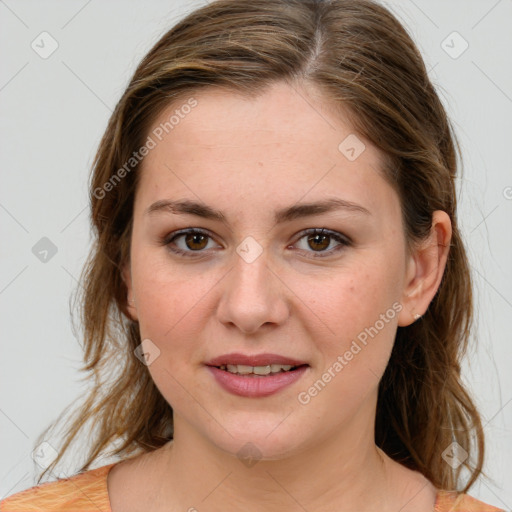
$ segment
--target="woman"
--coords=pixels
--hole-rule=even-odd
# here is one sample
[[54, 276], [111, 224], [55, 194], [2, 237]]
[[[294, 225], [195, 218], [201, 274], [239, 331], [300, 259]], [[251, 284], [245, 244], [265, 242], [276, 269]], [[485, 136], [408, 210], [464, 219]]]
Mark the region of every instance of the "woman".
[[[113, 113], [95, 159], [90, 194], [96, 244], [83, 274], [83, 315], [86, 368], [96, 383], [70, 426], [57, 459], [42, 473], [51, 472], [84, 428], [92, 433], [87, 461], [75, 476], [26, 490], [2, 501], [1, 510], [99, 510], [111, 512], [189, 510], [428, 511], [499, 510], [466, 494], [483, 470], [484, 439], [479, 414], [460, 379], [460, 360], [467, 344], [472, 318], [471, 279], [456, 216], [456, 139], [418, 51], [402, 26], [388, 10], [370, 0], [334, 0], [330, 2], [217, 0], [189, 15], [165, 35], [144, 58]], [[122, 460], [93, 470], [89, 467], [109, 449]]]

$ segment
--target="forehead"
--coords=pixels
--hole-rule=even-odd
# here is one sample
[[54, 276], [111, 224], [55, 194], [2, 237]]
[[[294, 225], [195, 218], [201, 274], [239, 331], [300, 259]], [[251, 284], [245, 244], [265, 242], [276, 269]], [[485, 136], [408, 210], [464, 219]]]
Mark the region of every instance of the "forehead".
[[[164, 139], [176, 146], [185, 145], [215, 150], [220, 153], [229, 151], [230, 157], [235, 157], [238, 149], [246, 151], [249, 147], [273, 146], [277, 147], [297, 145], [315, 148], [327, 154], [337, 154], [340, 138], [350, 134], [354, 131], [341, 115], [333, 115], [332, 105], [311, 86], [307, 90], [281, 82], [277, 82], [254, 97], [249, 97], [225, 88], [207, 88], [199, 91], [190, 96], [185, 96], [169, 105], [156, 119], [152, 129], [165, 128], [165, 123], [173, 116], [175, 124], [169, 132], [162, 134]], [[187, 105], [193, 99], [197, 105], [190, 109]], [[180, 109], [188, 112], [180, 115]]]
[[288, 204], [308, 195], [307, 199], [317, 199], [323, 195], [340, 193], [344, 199], [364, 203], [369, 209], [377, 207], [379, 203], [397, 199], [393, 191], [381, 175], [381, 156], [377, 149], [355, 132], [345, 118], [333, 112], [332, 106], [313, 89], [304, 90], [282, 83], [276, 83], [257, 97], [249, 98], [225, 89], [205, 89], [174, 102], [160, 114], [153, 124], [149, 134], [157, 144], [143, 160], [138, 195], [144, 196], [145, 202], [171, 197], [218, 198], [228, 191], [252, 201], [263, 198], [281, 200]]

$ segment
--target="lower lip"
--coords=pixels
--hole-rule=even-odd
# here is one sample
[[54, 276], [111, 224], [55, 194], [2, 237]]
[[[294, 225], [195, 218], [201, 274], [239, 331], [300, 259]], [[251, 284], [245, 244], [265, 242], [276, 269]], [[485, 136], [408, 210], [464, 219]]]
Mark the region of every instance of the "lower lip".
[[207, 367], [213, 375], [222, 388], [231, 393], [239, 396], [250, 397], [265, 397], [274, 394], [297, 381], [301, 378], [308, 368], [308, 365], [303, 365], [294, 370], [266, 376], [252, 375], [240, 375], [231, 373], [212, 366]]

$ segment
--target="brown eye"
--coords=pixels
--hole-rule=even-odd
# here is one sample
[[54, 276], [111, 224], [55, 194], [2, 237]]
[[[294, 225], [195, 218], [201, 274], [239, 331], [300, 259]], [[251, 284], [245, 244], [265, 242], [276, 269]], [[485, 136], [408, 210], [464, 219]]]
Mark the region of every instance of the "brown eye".
[[208, 233], [198, 229], [187, 229], [176, 233], [172, 233], [162, 240], [162, 245], [166, 246], [172, 253], [190, 257], [201, 256], [208, 253], [210, 251], [204, 250], [214, 247], [207, 245], [214, 240]]
[[317, 234], [313, 235], [308, 235], [308, 243], [312, 249], [325, 250], [330, 244], [330, 236], [323, 234]]
[[[305, 242], [301, 248], [299, 243], [299, 251], [306, 253], [311, 257], [326, 257], [334, 254], [346, 247], [351, 245], [351, 240], [340, 233], [322, 228], [316, 228], [312, 229], [306, 230], [298, 240], [297, 243], [301, 242], [304, 238]], [[330, 249], [328, 249], [334, 241], [335, 245]]]
[[205, 248], [209, 237], [201, 233], [189, 233], [181, 236], [184, 236], [185, 243], [188, 248], [192, 250], [200, 250]]

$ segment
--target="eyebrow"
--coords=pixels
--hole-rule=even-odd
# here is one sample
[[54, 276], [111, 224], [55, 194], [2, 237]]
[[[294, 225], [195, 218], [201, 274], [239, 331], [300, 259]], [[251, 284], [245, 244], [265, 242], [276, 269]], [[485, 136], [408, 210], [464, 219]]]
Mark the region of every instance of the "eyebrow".
[[[296, 204], [276, 211], [274, 218], [275, 224], [287, 222], [300, 218], [321, 214], [342, 209], [367, 215], [371, 215], [370, 211], [358, 204], [338, 198], [331, 198], [317, 202]], [[222, 212], [202, 203], [190, 200], [159, 200], [149, 206], [145, 211], [145, 215], [150, 215], [159, 212], [165, 212], [178, 215], [183, 214], [195, 215], [202, 218], [226, 222], [226, 217]]]

